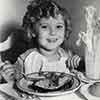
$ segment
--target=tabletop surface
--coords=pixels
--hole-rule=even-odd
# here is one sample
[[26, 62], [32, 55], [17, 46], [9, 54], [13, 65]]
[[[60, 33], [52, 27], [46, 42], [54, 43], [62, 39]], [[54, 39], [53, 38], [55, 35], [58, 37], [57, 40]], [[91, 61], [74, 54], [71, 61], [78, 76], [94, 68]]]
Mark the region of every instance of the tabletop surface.
[[32, 99], [26, 99], [20, 96], [19, 94], [24, 94], [21, 92], [15, 91], [17, 90], [13, 87], [15, 86], [13, 81], [11, 81], [7, 83], [1, 83], [0, 86], [0, 100], [8, 100], [7, 98], [9, 98], [9, 100], [61, 100], [66, 100], [66, 98], [69, 100], [74, 100], [72, 99], [77, 100], [100, 100], [100, 98], [95, 97], [90, 95], [88, 91], [88, 87], [92, 84], [94, 83], [87, 83], [82, 81], [81, 84], [80, 88], [77, 90], [71, 93], [66, 93], [62, 95], [49, 97], [42, 96], [38, 96], [38, 99], [36, 95], [36, 98]]
[[[1, 90], [0, 94], [6, 93], [5, 94], [6, 96], [6, 94], [10, 97], [11, 96], [13, 98], [15, 97], [15, 99], [12, 99], [10, 100], [26, 100], [22, 98], [18, 95], [18, 93], [13, 89], [12, 85], [13, 87], [13, 82], [11, 82], [4, 84], [0, 84], [0, 92]], [[39, 96], [40, 100], [63, 100], [61, 99], [66, 100], [66, 98], [69, 100], [74, 100], [72, 99], [77, 100], [88, 100], [83, 98], [85, 97], [83, 97], [77, 93], [79, 92], [78, 90], [76, 94], [76, 92], [68, 94], [65, 94], [60, 96], [48, 97], [40, 97]], [[0, 97], [1, 99], [1, 94]], [[9, 92], [9, 90], [10, 90], [10, 91]], [[34, 100], [34, 99], [33, 98], [33, 100]]]

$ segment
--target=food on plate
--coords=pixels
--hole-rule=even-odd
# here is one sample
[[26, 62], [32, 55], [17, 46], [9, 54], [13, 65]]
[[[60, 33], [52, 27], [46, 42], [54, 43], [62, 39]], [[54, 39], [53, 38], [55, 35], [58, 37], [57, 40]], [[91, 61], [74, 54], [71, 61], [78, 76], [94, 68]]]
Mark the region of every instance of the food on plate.
[[90, 86], [88, 90], [90, 91], [88, 92], [94, 96], [100, 97], [100, 82], [95, 82], [94, 84]]
[[46, 77], [44, 78], [46, 79], [40, 80], [36, 82], [32, 81], [34, 82], [30, 85], [28, 87], [32, 89], [33, 87], [34, 89], [35, 91], [35, 89], [39, 91], [37, 92], [47, 92], [61, 90], [59, 89], [65, 88], [70, 89], [72, 87], [74, 79], [73, 81], [73, 77], [64, 73], [60, 73], [50, 72], [51, 73], [46, 73], [42, 74]]

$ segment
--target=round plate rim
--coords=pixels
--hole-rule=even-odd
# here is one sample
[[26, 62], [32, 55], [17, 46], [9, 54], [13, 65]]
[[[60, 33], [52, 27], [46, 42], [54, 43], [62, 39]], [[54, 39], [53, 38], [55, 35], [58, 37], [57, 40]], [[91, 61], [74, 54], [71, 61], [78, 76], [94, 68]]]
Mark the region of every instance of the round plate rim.
[[[80, 88], [81, 87], [81, 83], [80, 79], [79, 79], [72, 74], [68, 73], [64, 73], [67, 75], [70, 75], [74, 77], [79, 83], [78, 82], [79, 85], [75, 88], [72, 90], [66, 91], [59, 93], [53, 92], [49, 93], [51, 92], [47, 93], [43, 93], [33, 92], [31, 92], [24, 89], [23, 91], [23, 86], [22, 88], [19, 84], [19, 83], [21, 79], [24, 79], [22, 78], [18, 81], [16, 83], [17, 87], [22, 90], [23, 92], [27, 92], [27, 93], [39, 96], [44, 97], [44, 96], [47, 97], [57, 96], [65, 94], [69, 94], [74, 92]], [[34, 74], [36, 73], [29, 73], [31, 74], [27, 74], [27, 75]], [[55, 72], [58, 73], [62, 73], [60, 72]]]
[[81, 72], [79, 72], [78, 75], [79, 79], [83, 82], [88, 83], [100, 82], [100, 80], [95, 80], [89, 79]]

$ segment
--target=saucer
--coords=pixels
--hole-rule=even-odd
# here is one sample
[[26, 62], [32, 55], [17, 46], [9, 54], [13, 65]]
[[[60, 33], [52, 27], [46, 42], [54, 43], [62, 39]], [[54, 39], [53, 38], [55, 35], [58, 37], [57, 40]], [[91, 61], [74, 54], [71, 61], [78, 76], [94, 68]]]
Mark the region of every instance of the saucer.
[[77, 74], [79, 78], [82, 82], [89, 83], [100, 82], [100, 80], [90, 79], [85, 76], [84, 73], [80, 72]]
[[89, 100], [100, 100], [100, 97], [93, 96], [90, 92], [89, 94], [89, 88], [92, 84], [93, 86], [93, 83], [84, 85], [80, 88], [80, 92]]

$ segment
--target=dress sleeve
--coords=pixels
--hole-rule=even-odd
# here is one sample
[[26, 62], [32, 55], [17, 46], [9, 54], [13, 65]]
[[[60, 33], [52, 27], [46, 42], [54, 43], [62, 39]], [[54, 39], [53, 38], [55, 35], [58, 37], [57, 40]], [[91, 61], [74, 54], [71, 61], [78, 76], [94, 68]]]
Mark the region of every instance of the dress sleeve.
[[66, 63], [67, 67], [71, 70], [73, 69], [83, 72], [85, 71], [85, 62], [83, 58], [75, 54], [75, 55], [70, 56], [67, 60]]
[[17, 80], [21, 78], [22, 77], [21, 72], [23, 72], [23, 68], [24, 68], [23, 64], [25, 63], [23, 61], [19, 56], [15, 64], [14, 65], [16, 68], [16, 78]]
[[29, 50], [22, 54], [17, 58], [17, 60], [14, 65], [16, 68], [16, 77], [18, 80], [21, 76], [22, 78], [22, 76], [21, 72], [25, 73], [25, 68], [24, 64], [26, 57], [34, 50], [32, 49]]

